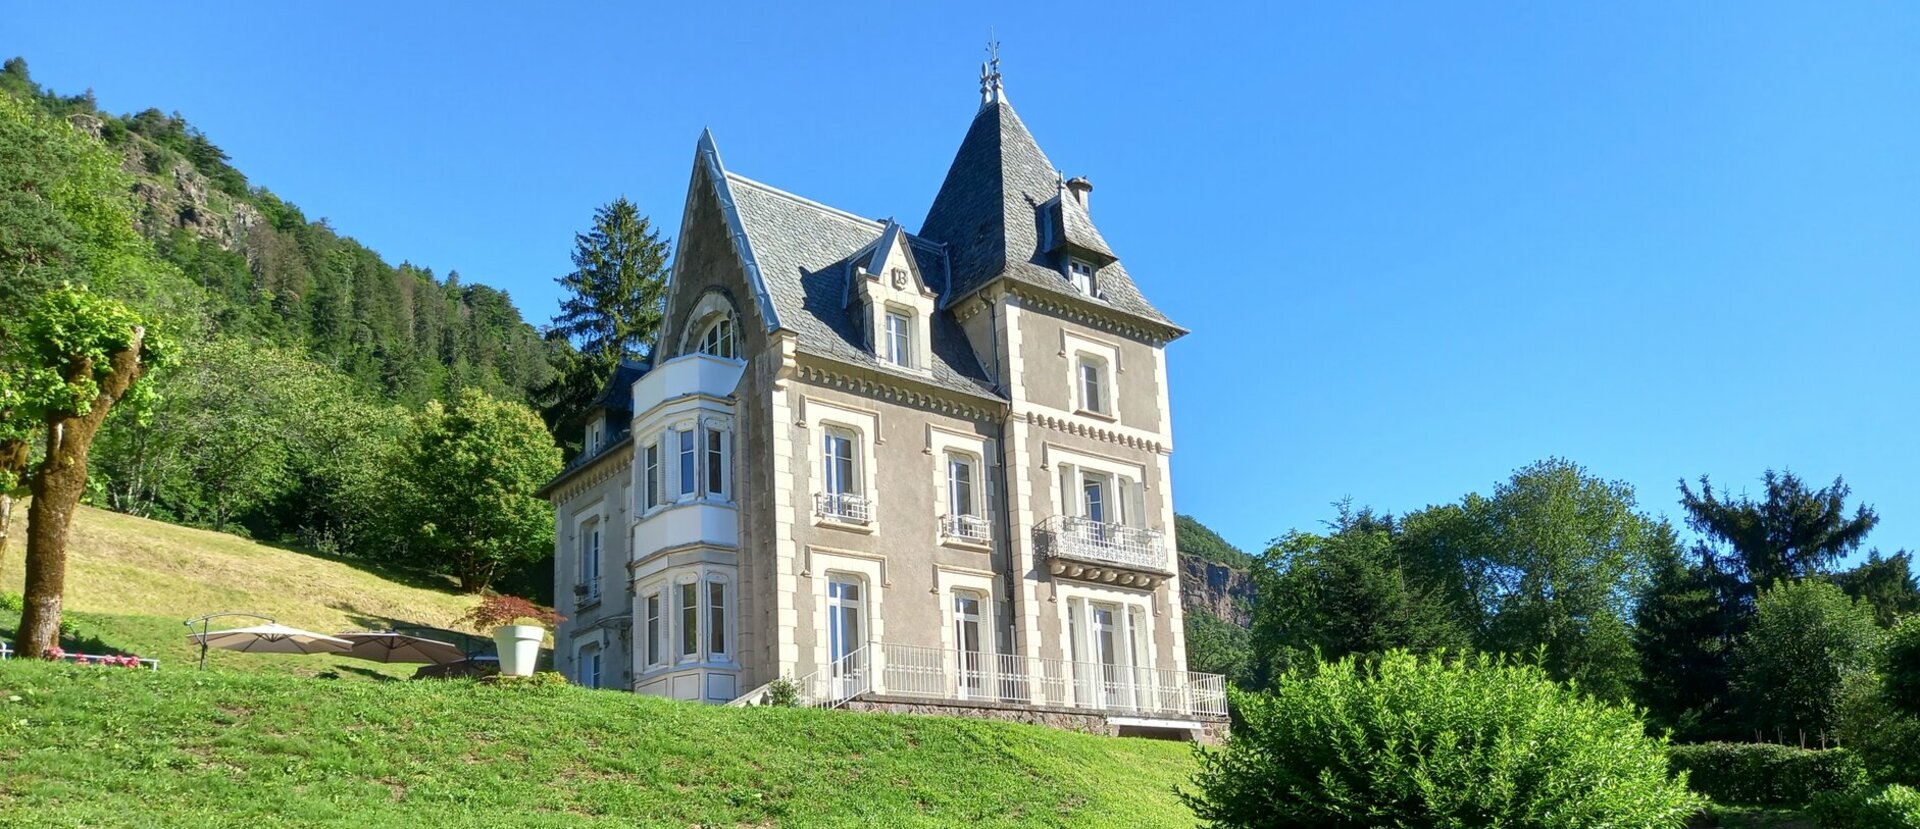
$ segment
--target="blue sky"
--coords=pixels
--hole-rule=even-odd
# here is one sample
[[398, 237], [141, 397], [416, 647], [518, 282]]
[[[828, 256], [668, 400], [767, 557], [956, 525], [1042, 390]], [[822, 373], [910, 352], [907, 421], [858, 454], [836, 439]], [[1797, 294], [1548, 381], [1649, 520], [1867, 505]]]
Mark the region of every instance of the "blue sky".
[[1177, 504], [1250, 549], [1293, 527], [1318, 527], [1341, 497], [1399, 512], [1489, 489], [1516, 467], [1556, 454], [1637, 486], [1643, 508], [1677, 518], [1675, 481], [1702, 475], [1750, 491], [1770, 465], [1822, 482], [1840, 474], [1884, 516], [1875, 546], [1920, 549], [1920, 48], [1920, 4], [1447, 3], [1189, 4], [856, 4], [839, 9], [680, 3], [650, 9], [444, 4], [248, 4], [155, 9], [0, 2], [0, 51], [27, 56], [36, 79], [67, 93], [91, 87], [109, 110], [177, 109], [209, 134], [251, 178], [386, 255], [507, 289], [536, 324], [551, 315], [572, 239], [596, 206], [624, 193], [673, 233], [698, 133], [712, 126], [730, 169], [853, 211], [917, 227], [977, 105], [976, 75], [990, 25], [1001, 39], [1008, 96], [1057, 166], [1093, 180], [1092, 214], [1150, 298], [1195, 333], [1171, 346]]

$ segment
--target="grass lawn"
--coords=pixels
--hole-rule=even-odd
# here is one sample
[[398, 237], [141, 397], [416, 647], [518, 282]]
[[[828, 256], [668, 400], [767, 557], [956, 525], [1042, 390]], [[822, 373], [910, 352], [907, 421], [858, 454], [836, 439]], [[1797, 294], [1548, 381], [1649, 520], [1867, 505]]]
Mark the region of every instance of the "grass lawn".
[[784, 709], [732, 709], [579, 688], [507, 688], [462, 681], [378, 683], [220, 670], [140, 670], [17, 662], [0, 665], [0, 826], [69, 827], [199, 826], [512, 827], [609, 826], [684, 827], [1193, 826], [1193, 817], [1173, 793], [1194, 770], [1189, 748], [1178, 743], [1088, 736], [1037, 727], [983, 721]]
[[[450, 581], [416, 578], [404, 581], [317, 556], [258, 544], [232, 535], [192, 529], [86, 507], [77, 510], [70, 542], [65, 615], [76, 635], [67, 637], [62, 646], [90, 653], [106, 651], [161, 659], [164, 670], [186, 670], [197, 660], [198, 650], [187, 642], [183, 619], [225, 610], [265, 613], [288, 625], [329, 634], [351, 629], [381, 629], [396, 623], [444, 626], [476, 601], [455, 591]], [[254, 655], [212, 651], [210, 665], [311, 675], [327, 671], [409, 676], [416, 666], [394, 666], [329, 656]], [[26, 505], [15, 509], [17, 535], [0, 569], [0, 593], [22, 593]], [[18, 622], [18, 614], [0, 609], [0, 634], [10, 641]], [[228, 619], [223, 626], [251, 625], [251, 619]]]

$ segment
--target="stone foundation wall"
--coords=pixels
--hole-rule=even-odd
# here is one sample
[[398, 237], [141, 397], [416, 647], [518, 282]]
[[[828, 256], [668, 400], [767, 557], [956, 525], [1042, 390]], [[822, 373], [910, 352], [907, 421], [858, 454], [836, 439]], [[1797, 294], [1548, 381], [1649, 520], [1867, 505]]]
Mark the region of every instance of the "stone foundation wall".
[[[863, 697], [846, 702], [842, 707], [851, 711], [969, 718], [1021, 723], [1102, 736], [1118, 736], [1122, 730], [1104, 715], [1077, 710], [1015, 705], [976, 705], [959, 702], [890, 697]], [[1199, 720], [1201, 728], [1183, 735], [1187, 739], [1205, 745], [1220, 745], [1225, 741], [1229, 727], [1227, 720]]]

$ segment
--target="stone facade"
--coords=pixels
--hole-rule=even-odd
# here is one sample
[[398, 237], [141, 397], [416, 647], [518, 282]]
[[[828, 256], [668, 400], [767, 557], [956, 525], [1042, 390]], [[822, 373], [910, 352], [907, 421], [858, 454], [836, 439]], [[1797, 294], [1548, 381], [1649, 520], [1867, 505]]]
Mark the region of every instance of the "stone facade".
[[1217, 679], [1186, 674], [1169, 462], [1172, 438], [1164, 347], [1184, 332], [1148, 304], [1086, 215], [1085, 188], [1068, 189], [994, 84], [986, 95], [921, 232], [853, 215], [728, 172], [710, 134], [697, 145], [664, 318], [650, 365], [622, 369], [588, 427], [590, 451], [546, 489], [556, 508], [556, 593], [575, 597], [573, 618], [558, 631], [557, 665], [578, 681], [713, 703], [734, 700], [783, 675], [800, 681], [809, 697], [849, 705], [928, 705], [1050, 718], [1050, 723], [1108, 734], [1128, 716], [1196, 721], [1225, 714]]

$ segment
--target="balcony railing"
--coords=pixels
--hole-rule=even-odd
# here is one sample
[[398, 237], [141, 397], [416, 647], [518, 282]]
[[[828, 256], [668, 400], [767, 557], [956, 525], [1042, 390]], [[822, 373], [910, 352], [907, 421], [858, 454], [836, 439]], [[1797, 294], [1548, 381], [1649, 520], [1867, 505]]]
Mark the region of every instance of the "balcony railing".
[[1162, 573], [1171, 573], [1163, 532], [1152, 529], [1102, 522], [1075, 516], [1056, 516], [1043, 522], [1039, 528], [1047, 539], [1046, 555]]
[[816, 493], [815, 498], [815, 513], [819, 516], [846, 523], [867, 524], [871, 522], [871, 503], [869, 499], [853, 493]]
[[974, 515], [946, 515], [941, 517], [941, 529], [943, 537], [974, 543], [987, 543], [990, 537], [989, 524], [985, 518]]
[[872, 643], [800, 681], [806, 705], [835, 708], [863, 694], [887, 695], [996, 704], [1011, 704], [1083, 709], [1109, 714], [1169, 717], [1224, 717], [1227, 713], [1224, 678], [1220, 675], [1098, 663], [1024, 657], [1011, 654], [988, 654], [900, 644]]

